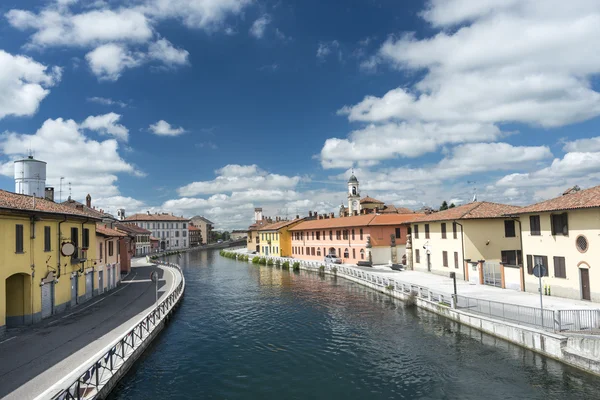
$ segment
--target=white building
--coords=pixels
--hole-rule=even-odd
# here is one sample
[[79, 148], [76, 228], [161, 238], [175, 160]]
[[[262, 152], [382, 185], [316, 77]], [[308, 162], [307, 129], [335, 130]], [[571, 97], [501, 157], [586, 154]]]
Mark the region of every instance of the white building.
[[14, 163], [15, 193], [44, 198], [45, 194], [46, 168], [46, 162], [37, 160], [30, 156], [28, 158], [15, 161]]
[[189, 248], [189, 218], [179, 217], [166, 213], [158, 213], [152, 214], [148, 212], [147, 214], [137, 214], [124, 218], [124, 212], [122, 216], [124, 222], [131, 223], [135, 223], [138, 227], [146, 229], [152, 232], [152, 236], [158, 238], [160, 241], [159, 247], [161, 251], [168, 250], [179, 250]]

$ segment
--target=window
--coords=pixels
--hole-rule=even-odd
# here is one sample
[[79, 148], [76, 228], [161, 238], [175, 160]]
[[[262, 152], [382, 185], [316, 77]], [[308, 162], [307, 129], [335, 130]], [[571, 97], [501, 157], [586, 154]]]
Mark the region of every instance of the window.
[[186, 247], [187, 245], [187, 241], [185, 240], [183, 240], [183, 246]]
[[420, 263], [420, 249], [415, 249], [415, 263]]
[[338, 248], [338, 257], [341, 258], [341, 248]]
[[78, 235], [78, 228], [71, 227], [71, 241], [75, 247], [77, 247], [79, 246]]
[[99, 260], [102, 261], [103, 257], [103, 243], [99, 243]]
[[522, 263], [522, 258], [521, 251], [519, 250], [507, 250], [501, 252], [501, 256], [502, 262], [503, 264], [512, 265], [521, 265]]
[[83, 229], [82, 248], [88, 249], [89, 247], [89, 231], [88, 227]]
[[187, 231], [182, 231], [182, 237], [187, 237]]
[[24, 242], [23, 225], [17, 223], [16, 228], [16, 253], [23, 253], [24, 251]]
[[443, 251], [442, 253], [443, 259], [443, 265], [444, 267], [448, 267], [448, 253], [447, 251]]
[[579, 252], [584, 253], [587, 251], [588, 247], [588, 242], [586, 237], [582, 235], [579, 235], [576, 240], [576, 248], [577, 248]]
[[351, 232], [352, 238], [352, 240], [355, 240], [355, 231], [356, 230], [352, 229], [352, 234]]
[[454, 252], [454, 263], [455, 269], [458, 269], [459, 267], [459, 259], [458, 252]]
[[395, 235], [396, 239], [399, 239], [401, 236], [401, 228], [397, 227], [399, 228], [395, 228]]
[[356, 256], [356, 252], [355, 250], [357, 249], [353, 248], [352, 251], [352, 256], [355, 260]]
[[425, 238], [428, 239], [430, 238], [429, 232], [430, 234], [429, 228], [429, 224], [425, 224]]
[[349, 250], [346, 248], [344, 251], [344, 258], [349, 258]]
[[320, 240], [320, 231], [317, 231], [316, 234], [316, 239], [319, 240]]
[[338, 230], [336, 232], [336, 240], [340, 240], [341, 238], [341, 232], [342, 231]]
[[361, 240], [363, 240], [363, 231], [362, 227], [359, 231], [360, 239]]
[[453, 238], [456, 239], [457, 239], [457, 223], [455, 222], [452, 223], [453, 233]]
[[557, 278], [566, 278], [566, 274], [565, 257], [559, 257], [555, 256], [554, 259], [554, 276]]
[[417, 239], [419, 238], [419, 234], [418, 225], [414, 225], [414, 238]]
[[306, 255], [310, 255], [310, 248], [308, 247], [306, 247]]
[[108, 254], [109, 256], [113, 256], [114, 250], [114, 245], [113, 241], [109, 241], [108, 244]]
[[179, 240], [176, 240], [176, 246], [179, 246]]
[[315, 248], [313, 247], [311, 247], [311, 255], [314, 256], [315, 254]]
[[447, 238], [446, 235], [446, 223], [441, 223], [441, 235], [442, 239], [446, 239]]
[[364, 249], [361, 249], [360, 252], [361, 260], [364, 260], [365, 254]]
[[563, 234], [561, 235], [568, 236], [568, 222], [567, 213], [560, 214], [551, 214], [551, 221], [552, 235]]
[[516, 237], [515, 226], [515, 221], [513, 220], [504, 220], [505, 237]]
[[51, 227], [49, 226], [44, 226], [44, 251], [47, 252], [51, 251]]
[[548, 276], [548, 261], [547, 256], [527, 255], [527, 268], [528, 274], [532, 275], [535, 265], [542, 265], [545, 267], [546, 273], [544, 276]]
[[344, 240], [348, 240], [349, 237], [348, 230], [344, 230], [343, 233], [343, 238]]
[[321, 256], [321, 251], [320, 247], [317, 247], [316, 253], [317, 251], [317, 256]]
[[333, 240], [333, 232], [331, 229], [329, 232], [329, 240]]
[[179, 237], [179, 231], [175, 231], [175, 237]]

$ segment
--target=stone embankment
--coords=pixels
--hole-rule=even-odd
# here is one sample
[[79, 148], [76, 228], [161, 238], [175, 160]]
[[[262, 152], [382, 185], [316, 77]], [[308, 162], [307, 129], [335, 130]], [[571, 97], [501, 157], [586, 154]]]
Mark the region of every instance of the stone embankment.
[[[454, 308], [455, 300], [451, 295], [433, 291], [424, 286], [401, 282], [399, 273], [390, 277], [390, 273], [376, 270], [367, 270], [347, 265], [323, 264], [324, 263], [287, 258], [267, 257], [275, 263], [298, 263], [300, 269], [319, 272], [345, 278], [383, 293], [407, 303], [412, 304], [465, 325], [565, 363], [596, 375], [600, 375], [600, 338], [592, 335], [564, 334], [560, 332], [553, 332], [483, 316]], [[239, 249], [238, 253], [246, 255], [243, 249]], [[253, 257], [249, 257], [250, 263]]]
[[65, 400], [75, 399], [80, 400], [104, 399], [133, 365], [157, 335], [161, 332], [180, 303], [183, 297], [185, 289], [185, 280], [180, 267], [175, 264], [155, 261], [153, 262], [173, 270], [176, 277], [174, 283], [167, 295], [137, 321], [133, 321], [131, 328], [125, 335], [112, 342], [88, 361], [77, 367], [68, 375], [36, 398], [36, 400], [48, 399]]

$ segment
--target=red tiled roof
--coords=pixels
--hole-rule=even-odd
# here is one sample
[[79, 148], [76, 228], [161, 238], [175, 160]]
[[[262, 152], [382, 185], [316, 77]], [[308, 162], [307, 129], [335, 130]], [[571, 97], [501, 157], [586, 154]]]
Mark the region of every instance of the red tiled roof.
[[568, 210], [600, 207], [600, 186], [596, 186], [591, 188], [569, 193], [569, 190], [564, 195], [548, 200], [524, 207], [511, 214], [519, 214]]
[[104, 236], [113, 237], [123, 237], [127, 236], [127, 235], [116, 230], [108, 227], [103, 224], [96, 224], [96, 233]]
[[135, 214], [125, 218], [125, 221], [131, 222], [136, 221], [182, 221], [186, 222], [191, 220], [187, 218], [174, 216], [170, 214], [161, 213], [159, 214]]
[[103, 212], [97, 209], [88, 207], [82, 203], [71, 199], [72, 200], [67, 200], [59, 204], [69, 207], [81, 210], [83, 209], [86, 212], [91, 215], [97, 216], [97, 217], [102, 219], [107, 218], [115, 219], [111, 214]]
[[291, 228], [290, 231], [296, 231], [318, 229], [340, 228], [358, 226], [366, 226], [377, 214], [366, 214], [368, 215], [363, 215], [343, 217], [335, 218], [321, 219], [305, 221]]
[[0, 190], [0, 209], [27, 211], [33, 211], [61, 215], [69, 215], [81, 217], [87, 217], [99, 220], [99, 217], [84, 210], [65, 206], [46, 199], [38, 198], [34, 200], [32, 196], [18, 194], [2, 190]]
[[116, 228], [123, 231], [130, 233], [141, 234], [147, 234], [147, 235], [151, 234], [151, 231], [145, 229], [132, 224], [126, 223], [120, 223], [115, 225]]
[[248, 230], [251, 231], [257, 230], [261, 227], [266, 225], [270, 223], [268, 220], [262, 220], [250, 225]]
[[262, 231], [275, 231], [301, 221], [305, 219], [304, 218], [300, 218], [300, 219], [289, 220], [281, 221], [266, 225], [259, 229], [257, 230]]
[[188, 226], [188, 230], [191, 231], [200, 231], [201, 229], [191, 224]]
[[384, 204], [384, 202], [378, 200], [368, 196], [366, 196], [360, 200], [360, 204], [367, 203], [371, 203]]
[[508, 214], [513, 214], [519, 212], [522, 207], [482, 201], [459, 206], [442, 211], [436, 212], [416, 218], [412, 219], [406, 222], [449, 221], [450, 220], [473, 219], [500, 218]]
[[152, 236], [150, 238], [151, 241], [160, 241], [160, 239]]
[[405, 223], [405, 222], [414, 220], [415, 217], [423, 216], [426, 214], [381, 214], [376, 216], [367, 226], [371, 226], [396, 225]]

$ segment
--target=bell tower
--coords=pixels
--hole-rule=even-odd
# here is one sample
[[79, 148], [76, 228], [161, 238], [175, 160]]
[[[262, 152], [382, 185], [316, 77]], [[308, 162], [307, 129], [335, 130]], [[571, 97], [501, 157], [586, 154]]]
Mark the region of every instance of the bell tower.
[[348, 205], [349, 215], [353, 215], [355, 211], [360, 213], [360, 200], [359, 183], [355, 175], [354, 176], [353, 172], [348, 182]]

